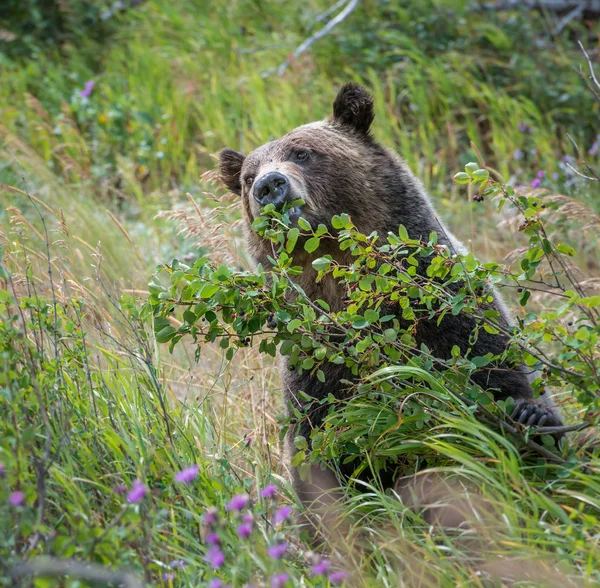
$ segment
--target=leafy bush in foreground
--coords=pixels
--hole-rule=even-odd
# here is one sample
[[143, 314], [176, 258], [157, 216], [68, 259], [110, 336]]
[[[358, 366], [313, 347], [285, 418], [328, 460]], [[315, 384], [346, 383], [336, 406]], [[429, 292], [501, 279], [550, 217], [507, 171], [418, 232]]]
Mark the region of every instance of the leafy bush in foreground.
[[[455, 178], [461, 183], [472, 182], [478, 190], [475, 200], [498, 195], [501, 209], [507, 203], [523, 216], [522, 230], [530, 244], [520, 257], [517, 271], [495, 263], [481, 264], [472, 253], [463, 255], [437, 244], [437, 234], [430, 234], [428, 242], [412, 240], [401, 226], [397, 234], [365, 236], [356, 231], [347, 215], [332, 218], [331, 227], [312, 227], [303, 219], [290, 230], [287, 217], [267, 207], [253, 228], [274, 243], [273, 269], [259, 268], [254, 272], [236, 272], [202, 258], [191, 267], [176, 261], [166, 269], [170, 283], [164, 286], [157, 277], [151, 285], [147, 312], [153, 314], [157, 341], [175, 346], [186, 334], [192, 337], [198, 355], [204, 342], [218, 341], [231, 361], [237, 348], [258, 343], [261, 352], [275, 357], [277, 346], [293, 370], [306, 371], [325, 382], [324, 363], [346, 364], [356, 377], [351, 400], [303, 398], [309, 403], [305, 414], [291, 406], [293, 423], [310, 417], [310, 410], [324, 404], [330, 414], [323, 430], [314, 430], [311, 439], [296, 438], [294, 465], [306, 470], [309, 463], [335, 462], [339, 454], [356, 463], [357, 472], [369, 466], [376, 475], [391, 464], [405, 474], [414, 472], [423, 455], [403, 440], [425, 432], [439, 423], [439, 414], [449, 409], [473, 415], [518, 436], [534, 451], [556, 462], [568, 463], [544, 447], [554, 445], [550, 435], [541, 435], [542, 445], [531, 439], [527, 428], [509, 421], [512, 399], [497, 403], [469, 379], [476, 370], [498, 363], [523, 364], [538, 374], [533, 387], [541, 395], [549, 388], [560, 390], [560, 402], [567, 412], [583, 413], [591, 424], [600, 416], [600, 384], [597, 355], [600, 296], [588, 296], [575, 279], [568, 259], [575, 253], [570, 246], [550, 242], [543, 221], [546, 205], [538, 197], [515, 194], [513, 189], [490, 180], [488, 172], [471, 163]], [[510, 344], [503, 356], [473, 356], [455, 347], [449, 360], [436, 359], [424, 345], [417, 347], [413, 334], [420, 319], [443, 321], [445, 314], [469, 313], [478, 319], [471, 345], [481, 331], [510, 336]], [[312, 263], [320, 280], [330, 276], [344, 285], [346, 308], [333, 313], [325, 301], [310, 301], [293, 279], [302, 269], [294, 265], [294, 251], [297, 247], [316, 256]], [[538, 312], [529, 312], [509, 329], [498, 323], [499, 313], [487, 305], [492, 299], [490, 287], [504, 284], [519, 290], [521, 307], [526, 307], [532, 291], [542, 291], [557, 302]], [[329, 256], [316, 257], [323, 240], [337, 241], [341, 250], [351, 251], [355, 261], [349, 266], [340, 265]], [[427, 276], [420, 276], [416, 269], [423, 257], [427, 259]], [[401, 323], [391, 309], [397, 305], [401, 310]], [[539, 433], [555, 433], [553, 427], [540, 427]], [[366, 416], [368, 403], [373, 403], [373, 415]]]

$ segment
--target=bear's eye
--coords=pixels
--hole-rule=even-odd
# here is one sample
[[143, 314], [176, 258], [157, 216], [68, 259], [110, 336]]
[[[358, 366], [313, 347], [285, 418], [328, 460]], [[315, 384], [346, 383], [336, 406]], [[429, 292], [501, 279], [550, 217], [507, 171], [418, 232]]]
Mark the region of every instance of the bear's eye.
[[250, 176], [245, 179], [245, 183], [247, 187], [251, 187], [254, 181], [254, 177]]
[[297, 151], [295, 154], [295, 159], [298, 161], [305, 161], [307, 158], [308, 160], [308, 152], [306, 151]]

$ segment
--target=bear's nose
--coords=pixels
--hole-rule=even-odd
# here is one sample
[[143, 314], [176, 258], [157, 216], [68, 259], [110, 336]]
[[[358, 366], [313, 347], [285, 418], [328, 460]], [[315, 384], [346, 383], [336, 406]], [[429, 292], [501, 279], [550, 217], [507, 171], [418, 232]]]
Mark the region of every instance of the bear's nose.
[[274, 204], [278, 209], [287, 200], [290, 192], [290, 183], [286, 176], [278, 172], [270, 172], [265, 175], [256, 182], [253, 193], [256, 201], [262, 206], [269, 204]]

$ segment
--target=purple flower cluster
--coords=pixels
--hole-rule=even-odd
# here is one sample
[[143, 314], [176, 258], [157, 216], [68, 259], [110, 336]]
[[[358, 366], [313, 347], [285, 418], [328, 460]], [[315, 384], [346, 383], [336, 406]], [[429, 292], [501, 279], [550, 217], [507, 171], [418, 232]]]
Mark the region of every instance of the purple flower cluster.
[[199, 472], [199, 466], [196, 464], [194, 464], [185, 468], [179, 472], [175, 476], [175, 481], [181, 483], [185, 484], [189, 484], [198, 476]]
[[271, 588], [282, 588], [286, 583], [289, 579], [288, 574], [284, 573], [279, 573], [271, 577], [270, 582]]
[[541, 170], [537, 172], [536, 177], [531, 183], [531, 187], [533, 188], [537, 188], [540, 186], [545, 174], [544, 171]]
[[24, 504], [25, 500], [25, 496], [24, 492], [20, 491], [15, 491], [10, 494], [9, 498], [9, 502], [12, 506], [16, 507], [21, 506]]
[[276, 526], [281, 523], [288, 519], [293, 510], [292, 506], [284, 505], [275, 512], [273, 519], [273, 524]]
[[323, 558], [313, 565], [311, 571], [311, 575], [316, 576], [326, 576], [332, 585], [336, 585], [340, 584], [349, 577], [349, 573], [341, 570], [333, 571], [331, 569], [331, 564], [330, 560]]
[[242, 518], [242, 523], [238, 526], [237, 531], [238, 536], [243, 539], [248, 538], [251, 533], [253, 529], [254, 517], [251, 513], [245, 513]]
[[79, 92], [80, 97], [83, 98], [89, 98], [95, 86], [95, 81], [89, 81], [84, 84], [84, 89]]
[[287, 550], [289, 545], [285, 542], [280, 542], [268, 547], [267, 551], [270, 557], [276, 560], [281, 559]]
[[[219, 524], [219, 516], [216, 508], [210, 507], [202, 514], [202, 520], [205, 530], [205, 542], [207, 549], [205, 560], [213, 570], [218, 570], [225, 564], [226, 555], [222, 548], [221, 531], [223, 523]], [[254, 530], [255, 516], [249, 508], [252, 502], [249, 495], [242, 493], [234, 496], [226, 503], [225, 510], [230, 513], [231, 520], [237, 520], [235, 530], [239, 539], [248, 541]], [[321, 559], [313, 564], [311, 572], [313, 576], [321, 576], [327, 579], [333, 585], [342, 583], [348, 576], [347, 572], [331, 570], [331, 562], [327, 559]], [[273, 565], [282, 566], [281, 562], [291, 546], [278, 533], [272, 544], [267, 547], [267, 554], [274, 561]], [[272, 516], [273, 527], [277, 527], [287, 521], [293, 512], [293, 506], [284, 504], [275, 509]], [[280, 569], [269, 578], [271, 588], [284, 588], [290, 580], [289, 574]], [[273, 484], [269, 484], [259, 491], [260, 497], [266, 499], [274, 499], [278, 488]], [[197, 474], [197, 470], [191, 466], [180, 472], [183, 478], [176, 480], [186, 484], [188, 479], [193, 480]], [[220, 577], [215, 577], [205, 585], [214, 588], [225, 588], [223, 581]]]
[[224, 563], [225, 559], [225, 554], [221, 550], [218, 545], [211, 546], [206, 555], [205, 558], [213, 570], [218, 569]]
[[247, 507], [250, 503], [250, 497], [246, 494], [240, 494], [236, 495], [227, 503], [226, 508], [227, 511], [240, 511]]
[[277, 489], [275, 485], [271, 483], [270, 483], [260, 491], [260, 496], [263, 498], [272, 498], [275, 494]]
[[139, 480], [136, 480], [133, 484], [132, 489], [128, 493], [126, 497], [127, 502], [132, 503], [137, 503], [144, 499], [148, 491], [147, 487]]

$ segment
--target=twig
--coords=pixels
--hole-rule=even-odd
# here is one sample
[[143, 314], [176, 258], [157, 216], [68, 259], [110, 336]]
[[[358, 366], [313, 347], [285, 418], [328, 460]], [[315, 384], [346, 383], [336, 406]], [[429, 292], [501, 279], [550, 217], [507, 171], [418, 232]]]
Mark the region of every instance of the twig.
[[587, 61], [590, 72], [590, 76], [594, 83], [596, 87], [600, 90], [600, 83], [596, 77], [595, 74], [591, 60], [582, 43], [578, 39], [578, 44]]
[[497, 11], [521, 9], [532, 10], [547, 10], [553, 12], [562, 12], [571, 10], [576, 7], [581, 7], [581, 11], [595, 12], [600, 12], [600, 0], [499, 0], [493, 3], [485, 2], [479, 2], [476, 7], [480, 10]]
[[300, 45], [296, 49], [280, 66], [271, 70], [262, 73], [260, 77], [265, 78], [275, 74], [281, 76], [293, 61], [297, 59], [302, 54], [308, 50], [314, 43], [325, 36], [337, 25], [350, 15], [358, 5], [360, 0], [349, 0], [342, 11], [328, 22], [325, 26], [316, 33], [307, 39]]
[[340, 0], [334, 4], [314, 19], [318, 22], [322, 22], [337, 10], [345, 4], [347, 0]]
[[573, 20], [580, 17], [583, 13], [585, 8], [584, 2], [573, 8], [569, 13], [560, 20], [552, 32], [552, 35], [556, 35], [560, 34], [569, 23]]
[[9, 575], [15, 580], [32, 576], [50, 576], [54, 577], [69, 576], [93, 582], [99, 582], [110, 585], [117, 585], [126, 588], [144, 588], [144, 583], [130, 572], [111, 570], [97, 564], [79, 561], [72, 559], [63, 560], [51, 557], [39, 557], [28, 561], [22, 561], [13, 565], [9, 569]]
[[565, 162], [568, 167], [576, 174], [581, 177], [587, 180], [595, 181], [599, 181], [598, 178], [593, 177], [591, 176], [587, 176], [580, 172], [567, 162]]

